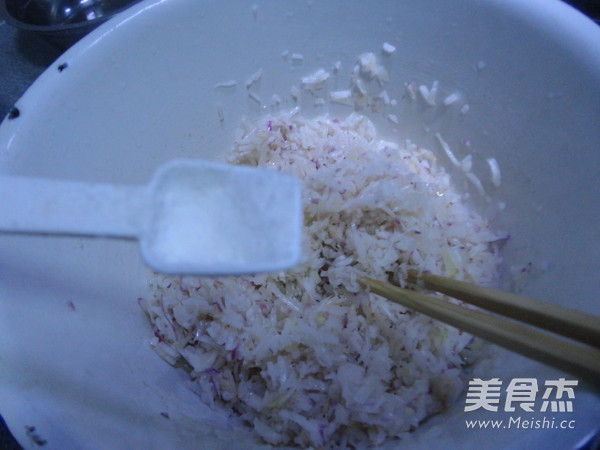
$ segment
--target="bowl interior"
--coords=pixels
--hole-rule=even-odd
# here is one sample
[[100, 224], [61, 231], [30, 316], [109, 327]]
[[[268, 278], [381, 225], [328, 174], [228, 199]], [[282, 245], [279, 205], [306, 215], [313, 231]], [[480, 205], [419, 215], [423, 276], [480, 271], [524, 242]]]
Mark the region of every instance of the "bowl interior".
[[[461, 157], [471, 153], [489, 200], [472, 191], [473, 203], [512, 236], [505, 250], [509, 266], [525, 273], [526, 284], [513, 286], [534, 297], [598, 313], [600, 248], [589, 244], [598, 240], [600, 169], [598, 106], [593, 94], [600, 89], [599, 32], [595, 25], [558, 1], [474, 1], [411, 0], [381, 2], [376, 8], [365, 2], [309, 1], [229, 2], [227, 9], [218, 1], [145, 0], [90, 34], [58, 59], [16, 104], [21, 114], [0, 124], [0, 173], [127, 183], [145, 183], [156, 167], [176, 156], [215, 159], [228, 149], [242, 120], [300, 106], [303, 114], [349, 115], [352, 107], [317, 100], [335, 90], [347, 89], [357, 56], [371, 51], [387, 66], [389, 81], [372, 92], [385, 90], [395, 104], [364, 110], [388, 140], [410, 140], [439, 152], [440, 161], [447, 162], [433, 135], [438, 131]], [[182, 374], [168, 366], [148, 349], [149, 328], [136, 300], [152, 293], [152, 276], [142, 263], [135, 242], [0, 236], [0, 334], [2, 353], [2, 413], [21, 442], [29, 442], [24, 428], [34, 424], [53, 449], [91, 443], [99, 448], [110, 445], [190, 448], [200, 435], [207, 446], [247, 438], [242, 430], [230, 430], [226, 417], [205, 410], [184, 386]], [[572, 446], [595, 426], [590, 411], [598, 411], [598, 402], [583, 391], [577, 393], [577, 431], [465, 430], [463, 404], [430, 422], [411, 441], [413, 446], [426, 448], [445, 439], [454, 447], [475, 448], [483, 437], [492, 448], [550, 442]], [[490, 374], [507, 382], [514, 377], [557, 378], [560, 373], [501, 351]], [[298, 102], [289, 94], [302, 78], [322, 68], [334, 74], [323, 93], [303, 92]], [[440, 100], [457, 93], [457, 103], [432, 107], [419, 99], [411, 100], [406, 85], [431, 85], [438, 80]], [[493, 187], [485, 160], [496, 157], [502, 172], [502, 185]], [[459, 173], [452, 173], [460, 188], [471, 189]], [[381, 51], [385, 42], [396, 47], [391, 55]]]

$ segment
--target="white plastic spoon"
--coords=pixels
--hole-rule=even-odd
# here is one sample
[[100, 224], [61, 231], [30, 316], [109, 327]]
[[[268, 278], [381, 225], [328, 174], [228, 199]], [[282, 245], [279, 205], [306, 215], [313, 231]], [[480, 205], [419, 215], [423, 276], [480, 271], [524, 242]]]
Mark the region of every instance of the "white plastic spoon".
[[173, 160], [157, 170], [149, 184], [144, 186], [101, 184], [11, 176], [0, 177], [0, 232], [118, 237], [139, 239], [142, 255], [146, 263], [156, 271], [172, 274], [222, 275], [243, 274], [281, 270], [294, 266], [300, 261], [302, 216], [300, 183], [294, 178], [274, 171], [197, 160]]

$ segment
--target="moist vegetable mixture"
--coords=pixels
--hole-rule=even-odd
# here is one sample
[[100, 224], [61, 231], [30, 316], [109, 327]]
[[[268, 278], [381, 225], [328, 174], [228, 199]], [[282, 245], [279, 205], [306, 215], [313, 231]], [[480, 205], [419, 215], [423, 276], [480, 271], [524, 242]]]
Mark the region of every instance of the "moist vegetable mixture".
[[473, 340], [472, 336], [367, 292], [355, 280], [360, 274], [406, 286], [408, 270], [424, 270], [485, 285], [496, 284], [500, 259], [495, 243], [499, 239], [486, 222], [466, 205], [464, 198], [452, 188], [448, 174], [439, 166], [433, 153], [408, 142], [402, 146], [379, 139], [375, 127], [366, 117], [354, 113], [343, 119], [323, 116], [308, 120], [293, 113], [283, 113], [243, 127], [229, 157], [230, 163], [264, 167], [294, 175], [303, 181], [305, 226], [304, 263], [289, 271], [253, 276], [218, 278], [161, 278], [155, 297], [142, 303], [155, 329], [154, 347], [169, 363], [185, 365], [203, 402], [216, 408], [225, 408], [253, 429], [263, 442], [276, 445], [359, 447], [379, 444], [411, 432], [429, 417], [443, 411], [456, 400], [466, 384]]

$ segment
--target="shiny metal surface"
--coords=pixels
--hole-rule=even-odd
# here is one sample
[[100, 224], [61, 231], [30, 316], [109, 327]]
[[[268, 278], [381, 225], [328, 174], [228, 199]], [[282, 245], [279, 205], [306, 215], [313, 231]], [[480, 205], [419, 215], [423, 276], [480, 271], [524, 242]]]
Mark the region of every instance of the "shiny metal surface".
[[25, 31], [40, 33], [50, 38], [60, 46], [65, 47], [71, 44], [111, 17], [140, 0], [5, 0], [4, 5], [8, 23]]

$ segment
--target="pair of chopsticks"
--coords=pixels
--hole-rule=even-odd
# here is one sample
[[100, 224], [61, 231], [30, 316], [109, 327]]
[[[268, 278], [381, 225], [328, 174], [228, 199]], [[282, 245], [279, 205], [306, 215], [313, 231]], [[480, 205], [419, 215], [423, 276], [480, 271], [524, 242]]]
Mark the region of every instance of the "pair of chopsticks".
[[[428, 273], [410, 273], [409, 282], [420, 284], [423, 288], [445, 294], [497, 314], [487, 314], [481, 311], [454, 304], [446, 300], [399, 287], [392, 284], [361, 276], [357, 280], [373, 293], [397, 303], [525, 356], [579, 377], [596, 386], [600, 386], [600, 317], [520, 296]], [[538, 327], [532, 328], [505, 317]]]

